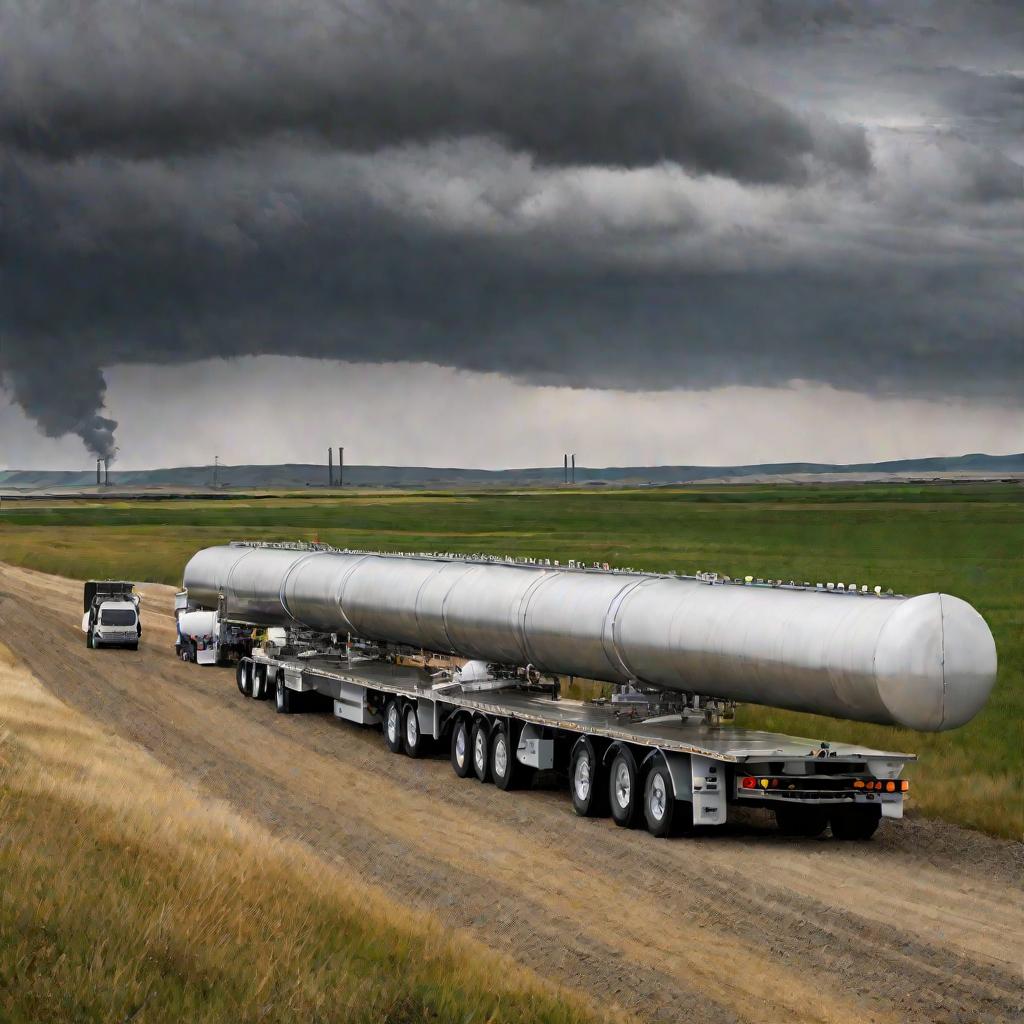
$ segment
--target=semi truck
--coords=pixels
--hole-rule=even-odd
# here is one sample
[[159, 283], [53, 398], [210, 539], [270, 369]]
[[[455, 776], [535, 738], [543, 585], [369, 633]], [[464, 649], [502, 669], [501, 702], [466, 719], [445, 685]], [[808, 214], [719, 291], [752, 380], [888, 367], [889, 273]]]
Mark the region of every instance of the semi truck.
[[[996, 675], [996, 648], [985, 621], [968, 603], [943, 593], [906, 597], [863, 585], [639, 572], [580, 562], [432, 553], [408, 554], [339, 550], [324, 545], [236, 542], [198, 551], [186, 566], [179, 600], [184, 614], [216, 612], [216, 630], [234, 657], [237, 688], [247, 699], [272, 700], [282, 715], [322, 708], [357, 726], [381, 728], [388, 751], [415, 758], [446, 749], [455, 775], [509, 790], [529, 785], [538, 772], [566, 780], [574, 810], [581, 816], [609, 816], [621, 827], [645, 826], [655, 836], [688, 835], [721, 827], [741, 808], [770, 809], [784, 834], [852, 840], [870, 839], [883, 818], [901, 818], [909, 785], [900, 775], [914, 754], [740, 728], [733, 721], [737, 701], [927, 731], [959, 728], [983, 708]], [[564, 678], [603, 681], [611, 692], [586, 701], [565, 699], [561, 691]], [[263, 642], [239, 646], [237, 636], [265, 629]]]
[[82, 629], [87, 647], [91, 649], [112, 646], [123, 647], [137, 651], [142, 633], [140, 610], [141, 597], [134, 592], [134, 583], [130, 581], [100, 580], [89, 580], [84, 585]]

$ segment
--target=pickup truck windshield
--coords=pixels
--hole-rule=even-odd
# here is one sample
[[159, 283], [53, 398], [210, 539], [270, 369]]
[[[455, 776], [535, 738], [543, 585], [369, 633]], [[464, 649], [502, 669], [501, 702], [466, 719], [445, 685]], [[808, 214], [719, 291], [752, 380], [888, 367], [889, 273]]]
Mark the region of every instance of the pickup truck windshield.
[[114, 626], [131, 626], [136, 624], [136, 617], [135, 612], [131, 610], [111, 609], [101, 610], [100, 619], [101, 625]]

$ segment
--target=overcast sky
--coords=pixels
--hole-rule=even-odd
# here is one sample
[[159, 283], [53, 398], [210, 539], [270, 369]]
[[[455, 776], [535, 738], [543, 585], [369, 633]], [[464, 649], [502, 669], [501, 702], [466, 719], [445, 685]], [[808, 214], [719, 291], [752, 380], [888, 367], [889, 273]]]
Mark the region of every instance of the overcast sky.
[[0, 466], [74, 467], [118, 445], [124, 467], [209, 461], [214, 446], [227, 461], [310, 461], [329, 443], [352, 445], [352, 461], [502, 466], [553, 462], [569, 446], [596, 464], [840, 460], [1024, 449], [1024, 5], [1017, 0], [638, 0], [620, 5], [570, 0], [400, 0], [148, 0], [0, 0], [0, 147], [4, 257], [0, 267]]

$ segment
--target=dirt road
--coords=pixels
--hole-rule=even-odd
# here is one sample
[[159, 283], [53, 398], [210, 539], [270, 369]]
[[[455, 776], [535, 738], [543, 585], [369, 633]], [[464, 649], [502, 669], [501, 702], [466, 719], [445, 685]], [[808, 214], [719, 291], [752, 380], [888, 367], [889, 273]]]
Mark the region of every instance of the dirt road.
[[285, 834], [306, 841], [320, 856], [345, 862], [407, 904], [430, 911], [543, 974], [654, 1021], [732, 1022], [1003, 1022], [1024, 1014], [1024, 863], [1021, 846], [923, 820], [885, 823], [872, 844], [786, 839], [756, 824], [700, 839], [667, 841], [574, 816], [567, 794], [559, 791], [505, 792], [454, 776], [446, 756], [420, 762], [387, 753], [380, 734], [319, 715], [279, 716], [272, 705], [241, 698], [230, 670], [184, 666], [173, 657], [170, 588], [144, 587], [144, 639], [140, 652], [88, 651], [79, 628], [81, 584], [0, 564], [0, 638], [61, 698], [138, 743], [196, 785]]

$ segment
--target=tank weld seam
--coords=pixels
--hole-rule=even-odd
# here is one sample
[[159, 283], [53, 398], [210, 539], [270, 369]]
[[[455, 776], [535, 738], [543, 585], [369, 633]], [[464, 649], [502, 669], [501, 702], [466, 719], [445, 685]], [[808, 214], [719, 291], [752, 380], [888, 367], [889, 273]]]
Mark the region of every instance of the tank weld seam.
[[479, 565], [473, 565], [468, 572], [463, 573], [455, 580], [451, 584], [446, 590], [441, 602], [441, 616], [442, 628], [450, 649], [455, 652], [456, 646], [452, 640], [449, 627], [447, 611], [450, 597], [458, 585], [465, 580], [473, 576], [479, 568]]
[[[620, 614], [623, 605], [629, 596], [644, 585], [656, 581], [642, 578], [632, 581], [619, 590], [610, 602], [604, 618], [603, 633], [607, 632], [611, 645], [612, 651], [619, 667], [628, 680], [640, 680], [627, 661], [619, 646], [619, 637], [621, 633], [621, 619]], [[608, 651], [602, 635], [602, 648], [607, 659]], [[617, 667], [610, 657], [609, 662], [614, 671]]]
[[945, 666], [945, 646], [944, 623], [944, 609], [942, 599], [943, 594], [938, 593], [939, 609], [940, 641], [940, 662], [942, 681], [942, 710], [940, 718], [940, 726], [944, 725], [946, 720], [946, 696], [947, 692]]
[[287, 616], [294, 622], [302, 626], [302, 624], [292, 612], [289, 607], [285, 596], [287, 585], [294, 571], [304, 562], [309, 560], [316, 552], [306, 552], [290, 563], [283, 576], [278, 595], [281, 606]]
[[358, 635], [358, 631], [344, 606], [345, 593], [349, 582], [358, 567], [371, 557], [369, 554], [362, 554], [350, 565], [345, 569], [340, 585], [337, 589], [336, 605], [341, 616], [348, 628], [348, 632]]
[[546, 566], [544, 573], [532, 582], [520, 599], [520, 604], [517, 613], [516, 638], [524, 663], [536, 665], [537, 661], [535, 654], [530, 645], [526, 625], [530, 605], [539, 590], [546, 584], [563, 577], [561, 571], [554, 571], [548, 572]]
[[239, 564], [246, 558], [254, 552], [251, 548], [242, 553], [240, 557], [231, 563], [228, 568], [222, 585], [218, 584], [217, 588], [218, 594], [223, 594], [226, 602], [228, 590], [231, 585], [231, 580], [234, 573]]

